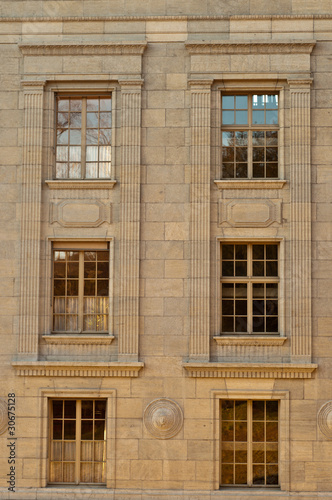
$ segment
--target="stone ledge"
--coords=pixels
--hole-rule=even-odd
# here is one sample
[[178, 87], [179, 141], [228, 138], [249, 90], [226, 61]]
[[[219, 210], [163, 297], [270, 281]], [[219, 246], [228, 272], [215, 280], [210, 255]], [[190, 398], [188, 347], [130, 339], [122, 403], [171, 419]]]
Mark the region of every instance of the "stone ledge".
[[280, 346], [284, 344], [288, 337], [274, 336], [250, 336], [252, 335], [244, 336], [231, 336], [221, 335], [219, 336], [215, 336], [214, 339], [218, 345], [223, 345], [232, 346], [236, 345], [247, 346]]
[[224, 41], [189, 41], [184, 44], [190, 54], [274, 54], [280, 54], [301, 53], [310, 54], [315, 46], [316, 42], [315, 40], [282, 41], [273, 40], [259, 41], [247, 40], [249, 41]]
[[93, 42], [71, 43], [50, 43], [38, 44], [24, 43], [17, 45], [24, 56], [32, 56], [71, 55], [142, 55], [147, 46], [147, 42], [127, 42]]
[[214, 180], [214, 184], [215, 183], [219, 190], [228, 189], [282, 189], [286, 184], [286, 180], [264, 180], [266, 179], [258, 180], [253, 179], [243, 180], [239, 180], [235, 179], [235, 180], [229, 179], [231, 180]]
[[189, 377], [198, 378], [257, 378], [296, 379], [311, 378], [313, 370], [317, 369], [318, 365], [314, 364], [267, 363], [214, 363], [187, 362], [182, 365], [187, 372]]
[[144, 367], [144, 363], [140, 362], [79, 362], [47, 361], [15, 361], [11, 363], [18, 376], [39, 376], [62, 377], [138, 377], [139, 371]]
[[50, 189], [113, 189], [113, 188], [117, 182], [116, 180], [68, 180], [64, 179], [62, 180], [45, 180], [45, 184], [46, 183]]
[[72, 335], [64, 335], [55, 333], [50, 335], [43, 335], [42, 338], [47, 344], [66, 345], [80, 345], [84, 344], [91, 345], [107, 345], [111, 344], [115, 337], [111, 335], [86, 335], [82, 334]]

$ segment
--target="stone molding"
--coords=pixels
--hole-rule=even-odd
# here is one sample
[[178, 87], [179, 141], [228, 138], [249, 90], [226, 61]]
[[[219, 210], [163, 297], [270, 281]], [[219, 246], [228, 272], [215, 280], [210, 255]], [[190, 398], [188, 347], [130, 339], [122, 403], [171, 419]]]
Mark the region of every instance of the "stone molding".
[[187, 372], [189, 377], [198, 378], [255, 378], [292, 379], [307, 379], [312, 378], [312, 374], [317, 367], [317, 364], [298, 364], [276, 363], [202, 363], [183, 363], [183, 367]]
[[43, 335], [42, 338], [46, 344], [55, 345], [110, 345], [113, 341], [115, 337], [110, 335], [86, 335], [82, 334], [76, 335], [66, 335], [52, 334], [50, 335]]
[[227, 346], [279, 346], [283, 345], [287, 339], [287, 337], [257, 336], [229, 336], [221, 335], [219, 336], [215, 336], [214, 339], [218, 345]]
[[[57, 203], [50, 203], [50, 223], [52, 224], [56, 222], [65, 227], [97, 227], [106, 222], [110, 224], [111, 222], [111, 204], [106, 204], [98, 200], [64, 200]], [[89, 209], [88, 211], [91, 216], [88, 222], [86, 211], [82, 210], [84, 206]], [[95, 215], [91, 212], [95, 210]]]
[[119, 361], [137, 360], [139, 349], [139, 259], [140, 223], [140, 175], [141, 113], [141, 92], [142, 80], [121, 80], [121, 109], [122, 115], [121, 138], [121, 171], [120, 194], [120, 238], [119, 289], [119, 340], [118, 357]]
[[320, 409], [318, 413], [317, 418], [318, 426], [320, 430], [328, 439], [332, 439], [332, 401], [329, 401], [323, 405]]
[[93, 362], [89, 363], [83, 362], [77, 362], [49, 361], [23, 362], [12, 362], [12, 365], [18, 376], [33, 376], [64, 377], [138, 377], [139, 372], [145, 364], [140, 362], [133, 363], [109, 362]]
[[147, 46], [147, 42], [85, 42], [83, 43], [56, 43], [34, 44], [19, 44], [19, 49], [24, 56], [38, 56], [73, 55], [142, 55]]
[[172, 400], [164, 398], [160, 398], [150, 402], [144, 411], [143, 420], [146, 428], [151, 435], [157, 439], [169, 439], [175, 436], [181, 429], [183, 425], [183, 413], [181, 408], [177, 403]]
[[257, 180], [252, 179], [248, 180], [214, 180], [215, 185], [217, 186], [219, 190], [230, 189], [282, 189], [286, 184], [286, 180]]
[[113, 189], [117, 181], [115, 180], [65, 180], [67, 179], [59, 180], [50, 180], [52, 179], [44, 181], [50, 189]]
[[236, 198], [234, 199], [227, 199], [219, 200], [218, 221], [219, 225], [224, 225], [232, 227], [267, 227], [275, 223], [281, 224], [282, 200], [277, 199], [273, 200], [269, 199], [246, 199]]
[[267, 54], [281, 54], [300, 53], [311, 54], [316, 42], [314, 40], [306, 41], [306, 40], [290, 42], [286, 41], [273, 41], [269, 40], [270, 41], [213, 41], [207, 42], [203, 41], [199, 42], [195, 41], [186, 42], [185, 45], [190, 54]]
[[290, 169], [290, 194], [291, 198], [290, 211], [290, 253], [292, 274], [290, 278], [291, 293], [290, 310], [291, 332], [292, 337], [291, 350], [293, 360], [311, 361], [311, 345], [312, 341], [311, 326], [311, 202], [311, 165], [310, 142], [310, 86], [312, 82], [311, 78], [302, 78], [296, 79], [290, 78]]
[[200, 80], [196, 80], [191, 87], [191, 162], [192, 166], [191, 191], [191, 245], [190, 310], [190, 326], [189, 359], [209, 360], [210, 303], [210, 184], [211, 126], [211, 90], [212, 80]]

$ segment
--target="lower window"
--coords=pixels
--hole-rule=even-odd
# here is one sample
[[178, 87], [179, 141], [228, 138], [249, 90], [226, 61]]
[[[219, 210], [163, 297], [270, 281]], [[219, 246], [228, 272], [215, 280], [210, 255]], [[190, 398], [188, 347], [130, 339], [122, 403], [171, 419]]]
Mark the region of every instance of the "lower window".
[[221, 486], [242, 486], [265, 487], [279, 487], [279, 475], [278, 470], [279, 456], [279, 432], [278, 428], [279, 416], [279, 405], [277, 400], [258, 400], [221, 400]]
[[106, 480], [106, 400], [98, 399], [84, 399], [80, 400], [70, 399], [55, 399], [50, 401], [50, 464], [49, 483], [92, 484], [105, 484]]

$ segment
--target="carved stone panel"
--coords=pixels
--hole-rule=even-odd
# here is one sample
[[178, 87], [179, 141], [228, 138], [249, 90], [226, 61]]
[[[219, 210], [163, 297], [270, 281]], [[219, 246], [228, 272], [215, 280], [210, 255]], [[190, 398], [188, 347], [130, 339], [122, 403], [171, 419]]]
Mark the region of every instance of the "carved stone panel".
[[151, 435], [158, 439], [168, 439], [173, 437], [181, 430], [183, 423], [183, 414], [179, 405], [170, 399], [165, 399], [161, 398], [153, 401], [147, 406], [144, 412], [144, 424]]
[[253, 199], [233, 199], [229, 200], [219, 200], [219, 225], [226, 225], [232, 227], [267, 227], [272, 224], [275, 223], [281, 224], [281, 214], [282, 204], [281, 200]]
[[332, 401], [328, 401], [330, 402], [325, 403], [320, 409], [318, 413], [318, 424], [321, 431], [328, 439], [332, 439]]
[[58, 203], [53, 203], [50, 207], [50, 223], [58, 222], [62, 227], [97, 227], [105, 222], [111, 223], [111, 205], [107, 205], [97, 200], [66, 200]]

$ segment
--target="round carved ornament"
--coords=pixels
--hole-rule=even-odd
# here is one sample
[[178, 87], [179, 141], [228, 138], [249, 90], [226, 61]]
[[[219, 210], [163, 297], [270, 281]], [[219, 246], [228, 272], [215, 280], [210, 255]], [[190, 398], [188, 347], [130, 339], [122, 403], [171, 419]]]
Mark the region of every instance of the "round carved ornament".
[[181, 430], [183, 423], [183, 414], [180, 405], [169, 399], [160, 398], [153, 401], [145, 408], [144, 415], [144, 421], [146, 428], [151, 435], [158, 439], [168, 439], [173, 437]]
[[6, 430], [8, 426], [8, 417], [7, 404], [5, 400], [1, 399], [0, 400], [0, 435], [4, 433]]
[[332, 439], [332, 401], [328, 401], [330, 402], [325, 403], [320, 409], [318, 413], [318, 424], [321, 431], [327, 438]]

